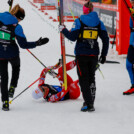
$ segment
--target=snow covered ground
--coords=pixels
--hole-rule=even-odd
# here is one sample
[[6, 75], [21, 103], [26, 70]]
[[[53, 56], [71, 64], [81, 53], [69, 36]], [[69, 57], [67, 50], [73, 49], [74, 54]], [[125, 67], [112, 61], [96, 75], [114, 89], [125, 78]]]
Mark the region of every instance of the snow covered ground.
[[[121, 64], [105, 64], [100, 67], [105, 77], [104, 80], [102, 76], [98, 70], [96, 76], [97, 89], [95, 105], [96, 111], [92, 113], [86, 112], [88, 113], [79, 112], [83, 102], [82, 95], [76, 100], [68, 100], [63, 102], [51, 103], [46, 102], [42, 99], [37, 101], [33, 100], [31, 95], [32, 91], [36, 87], [38, 83], [35, 84], [19, 97], [15, 100], [14, 100], [10, 106], [10, 112], [0, 111], [0, 134], [49, 134], [103, 134], [133, 134], [134, 128], [134, 115], [133, 117], [134, 109], [134, 96], [123, 96], [122, 92], [126, 90], [130, 87], [130, 83], [128, 75], [125, 66], [125, 58], [119, 58], [117, 59], [109, 57], [106, 59], [111, 60], [117, 60], [121, 62]], [[25, 9], [26, 13], [26, 18], [20, 23], [23, 27], [25, 35], [27, 36], [28, 41], [34, 41], [41, 37], [50, 37], [50, 42], [45, 45], [31, 50], [46, 66], [53, 65], [57, 62], [60, 57], [60, 39], [59, 34], [57, 30], [58, 26], [58, 23], [48, 19], [48, 17], [34, 7], [26, 0], [14, 0], [14, 4], [18, 3]], [[21, 65], [21, 71], [18, 86], [16, 90], [15, 95], [16, 96], [38, 78], [43, 67], [37, 60], [33, 58], [31, 54], [26, 50], [20, 49]], [[66, 53], [73, 54], [74, 47], [74, 43], [70, 43], [67, 39], [66, 42]], [[0, 0], [0, 12], [8, 11], [9, 8], [5, 0]], [[48, 75], [46, 81], [48, 83], [53, 83], [58, 84], [58, 80], [54, 79]], [[69, 72], [68, 72], [75, 81], [77, 79], [76, 68]], [[67, 28], [71, 28], [72, 23], [66, 23]], [[52, 15], [56, 16], [56, 11], [50, 11]], [[72, 58], [67, 58], [67, 62], [72, 60]], [[10, 64], [9, 66], [9, 72], [11, 72]], [[0, 109], [2, 105], [0, 102]]]

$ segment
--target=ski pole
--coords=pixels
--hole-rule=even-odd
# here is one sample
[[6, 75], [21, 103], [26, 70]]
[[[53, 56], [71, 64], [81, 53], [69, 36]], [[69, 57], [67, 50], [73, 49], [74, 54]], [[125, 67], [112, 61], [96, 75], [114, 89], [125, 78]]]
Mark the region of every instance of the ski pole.
[[[34, 57], [46, 68], [46, 67], [34, 54], [28, 49], [26, 50]], [[13, 0], [9, 0], [8, 3], [10, 7], [9, 8], [9, 13], [11, 9], [13, 4]], [[51, 71], [52, 70], [47, 71], [51, 74], [52, 74]]]
[[[116, 64], [120, 64], [120, 62], [116, 61], [112, 61], [106, 60], [105, 64], [106, 63]], [[74, 55], [66, 54], [66, 56], [70, 57], [74, 57], [75, 59], [75, 56]]]
[[21, 94], [27, 90], [40, 79], [42, 76], [40, 77], [31, 84], [25, 89], [15, 97], [10, 101], [9, 102], [10, 105], [12, 102], [13, 101], [21, 95]]
[[[98, 63], [96, 66], [96, 71], [98, 69], [100, 73], [101, 73], [103, 78], [104, 78], [104, 76], [101, 70], [100, 69], [100, 65]], [[65, 55], [71, 57], [76, 58], [74, 57], [76, 56], [67, 54]]]
[[[28, 49], [26, 50], [38, 61], [46, 68], [47, 68], [35, 55]], [[52, 71], [54, 67], [50, 69], [49, 68], [48, 73], [53, 76], [54, 76], [53, 73], [57, 74], [53, 71], [52, 73]], [[57, 64], [58, 64], [58, 63], [57, 62]]]
[[[101, 70], [100, 69], [100, 65], [98, 64], [97, 63], [96, 70], [98, 69], [100, 72], [104, 80], [104, 76]], [[75, 20], [74, 14], [72, 10], [68, 4], [68, 7], [74, 20]], [[67, 54], [66, 55], [66, 56], [75, 57], [75, 56]]]
[[[15, 100], [17, 98], [28, 89], [34, 84], [41, 78], [42, 78], [42, 77], [44, 74], [41, 76], [30, 85], [20, 93], [14, 98], [10, 101], [9, 102], [10, 105], [14, 99]], [[49, 69], [48, 71], [52, 70], [54, 67], [53, 65], [53, 68]], [[55, 72], [54, 71], [54, 73], [55, 73]], [[53, 73], [52, 74], [53, 76]]]
[[11, 11], [13, 3], [13, 0], [8, 0], [9, 8], [9, 13]]
[[38, 59], [38, 63], [39, 61], [46, 69], [46, 66], [34, 55], [28, 48], [27, 50], [37, 61]]
[[123, 0], [125, 4], [128, 9], [132, 19], [134, 22], [134, 17], [131, 13], [131, 8], [133, 7], [129, 7], [127, 2], [125, 1], [127, 0]]
[[115, 29], [115, 34], [114, 38], [112, 42], [112, 50], [114, 45], [115, 44], [116, 36], [116, 31]]
[[75, 17], [73, 12], [68, 3], [68, 7], [74, 20], [75, 20]]
[[99, 62], [96, 66], [96, 71], [98, 69], [101, 74], [103, 78], [104, 80], [105, 78], [101, 70], [100, 71], [100, 66]]
[[75, 56], [74, 55], [66, 54], [66, 56], [75, 58]]
[[[38, 61], [46, 68], [47, 68], [35, 55], [28, 49], [26, 50]], [[52, 68], [51, 70], [47, 71], [50, 72], [48, 73], [52, 75], [52, 71], [51, 73]]]
[[126, 0], [123, 0], [128, 9], [130, 8], [127, 3]]

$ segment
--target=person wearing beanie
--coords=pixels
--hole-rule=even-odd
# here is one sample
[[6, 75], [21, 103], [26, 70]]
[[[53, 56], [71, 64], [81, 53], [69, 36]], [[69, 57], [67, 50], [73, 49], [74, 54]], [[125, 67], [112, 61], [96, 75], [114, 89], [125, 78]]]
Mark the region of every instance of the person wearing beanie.
[[79, 82], [83, 96], [84, 101], [81, 111], [88, 111], [90, 112], [95, 110], [94, 105], [96, 88], [95, 75], [95, 73], [96, 67], [98, 63], [99, 48], [99, 44], [97, 41], [99, 36], [101, 38], [102, 42], [102, 49], [101, 54], [99, 60], [100, 63], [104, 64], [106, 60], [107, 52], [108, 54], [109, 42], [109, 38], [105, 27], [103, 23], [99, 18], [97, 13], [94, 11], [93, 10], [93, 4], [89, 1], [83, 5], [83, 15], [79, 16], [81, 17], [75, 20], [71, 30], [70, 32], [65, 26], [61, 25], [59, 26], [59, 30], [63, 33], [65, 37], [72, 41], [76, 41], [75, 51], [77, 67], [77, 73], [79, 78]]
[[[26, 36], [24, 35], [22, 26], [19, 24], [17, 24], [25, 18], [25, 12], [23, 8], [21, 8], [18, 4], [11, 10], [10, 14], [9, 12], [0, 13], [0, 66], [1, 84], [1, 96], [3, 104], [2, 110], [8, 111], [9, 109], [9, 97], [13, 97], [15, 89], [17, 86], [18, 81], [20, 72], [20, 63], [19, 48], [16, 42], [16, 39], [21, 48], [26, 49], [31, 49], [37, 47], [35, 46], [40, 46], [45, 44], [50, 40], [47, 38], [41, 38], [38, 40], [34, 42], [27, 42]], [[8, 91], [8, 63], [10, 63], [12, 68], [12, 74], [10, 86]]]

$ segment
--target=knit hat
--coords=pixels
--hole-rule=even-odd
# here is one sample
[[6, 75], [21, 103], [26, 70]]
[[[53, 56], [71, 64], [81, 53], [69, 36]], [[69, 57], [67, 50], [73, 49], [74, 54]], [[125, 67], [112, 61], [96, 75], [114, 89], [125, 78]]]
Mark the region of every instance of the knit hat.
[[84, 14], [88, 14], [89, 12], [89, 8], [85, 7], [84, 5], [83, 7], [83, 12]]
[[83, 9], [83, 13], [86, 14], [91, 13], [89, 12], [93, 11], [93, 4], [90, 2], [88, 2], [84, 4]]
[[19, 4], [17, 4], [11, 11], [10, 13], [15, 16], [17, 16], [15, 17], [21, 20], [23, 20], [25, 17], [25, 13], [24, 9], [19, 6]]

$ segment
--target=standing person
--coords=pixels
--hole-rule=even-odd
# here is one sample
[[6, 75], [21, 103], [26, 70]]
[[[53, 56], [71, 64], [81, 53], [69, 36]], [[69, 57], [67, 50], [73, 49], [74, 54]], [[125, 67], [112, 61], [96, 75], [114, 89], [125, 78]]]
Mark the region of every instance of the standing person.
[[[65, 92], [63, 85], [62, 87], [63, 81], [63, 76], [62, 67], [60, 67], [60, 61], [59, 63], [53, 66], [48, 67], [42, 70], [40, 77], [41, 75], [41, 77], [39, 81], [38, 87], [32, 92], [32, 95], [34, 99], [38, 99], [43, 98], [48, 101], [51, 102], [61, 101], [69, 99], [77, 99], [80, 95], [80, 89], [78, 85], [79, 81], [78, 80], [74, 81], [73, 81], [71, 77], [67, 74], [67, 81], [68, 81], [67, 85], [68, 87], [66, 91]], [[54, 70], [56, 69], [59, 68], [58, 70], [58, 74], [56, 74], [56, 73], [51, 70], [51, 72], [53, 72], [53, 77], [59, 78], [58, 79], [60, 83], [60, 86], [55, 85], [51, 85], [45, 84], [45, 81], [46, 75], [50, 69], [54, 69]], [[66, 64], [67, 71], [68, 71], [74, 68], [76, 64], [75, 60], [70, 62]]]
[[98, 36], [101, 38], [103, 46], [102, 45], [102, 50], [101, 55], [99, 59], [100, 63], [104, 64], [106, 60], [106, 56], [108, 51], [109, 44], [109, 40], [107, 32], [105, 27], [102, 21], [101, 22], [96, 12], [93, 11], [93, 5], [90, 1], [83, 5], [83, 11], [84, 15], [81, 15], [80, 18], [79, 18], [75, 20], [72, 28], [71, 31], [69, 31], [62, 25], [59, 26], [59, 30], [70, 40], [72, 41], [76, 41], [77, 40], [75, 48], [76, 59], [77, 67], [77, 72], [82, 93], [83, 93], [83, 97], [84, 101], [81, 111], [93, 111], [95, 110], [94, 105], [95, 95], [96, 89], [95, 78], [95, 74], [96, 66], [98, 62], [99, 49], [98, 42], [97, 43]]
[[[24, 49], [35, 48], [36, 46], [40, 46], [47, 43], [50, 40], [47, 38], [41, 38], [37, 41], [33, 42], [27, 42], [27, 40], [23, 32], [23, 30], [20, 24], [18, 24], [19, 22], [23, 20], [25, 16], [25, 12], [23, 8], [22, 8], [18, 5], [17, 5], [11, 10], [10, 14], [9, 12], [0, 13], [0, 66], [1, 84], [1, 90], [3, 106], [2, 109], [5, 110], [9, 110], [9, 97], [13, 97], [15, 89], [17, 86], [18, 81], [19, 77], [20, 69], [20, 65], [19, 48], [15, 40], [17, 40], [18, 43], [20, 47]], [[8, 90], [8, 63], [10, 63], [12, 67], [12, 76], [9, 91]]]
[[[133, 93], [134, 93], [134, 26], [131, 16], [130, 18], [130, 31], [131, 29], [130, 38], [130, 43], [129, 41], [130, 44], [128, 50], [126, 62], [126, 67], [130, 78], [131, 84], [131, 85], [130, 89], [124, 92], [123, 91], [123, 95], [129, 95]], [[132, 16], [134, 16], [134, 0], [130, 0], [131, 4], [133, 9], [131, 9], [132, 13]]]

